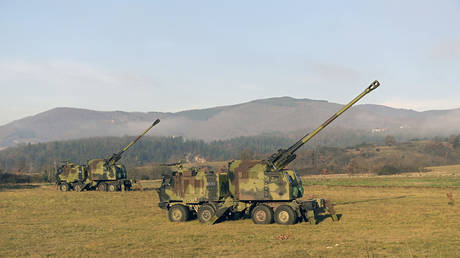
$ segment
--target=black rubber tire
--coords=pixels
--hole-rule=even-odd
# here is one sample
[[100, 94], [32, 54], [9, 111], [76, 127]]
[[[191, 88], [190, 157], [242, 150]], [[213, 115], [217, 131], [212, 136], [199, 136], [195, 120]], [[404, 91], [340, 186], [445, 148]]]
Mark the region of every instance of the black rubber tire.
[[98, 191], [103, 192], [107, 191], [107, 184], [102, 182], [98, 184], [97, 189]]
[[215, 211], [214, 207], [209, 204], [202, 204], [198, 209], [197, 216], [200, 222], [203, 223], [208, 223], [212, 218], [215, 214], [216, 211]]
[[74, 184], [73, 188], [75, 192], [81, 192], [82, 190], [82, 184], [78, 183]]
[[68, 184], [66, 183], [61, 183], [59, 187], [60, 191], [64, 192], [69, 191], [70, 188]]
[[168, 213], [168, 217], [171, 222], [183, 222], [188, 220], [190, 216], [190, 212], [188, 208], [183, 205], [179, 204], [176, 204], [169, 208]]
[[257, 205], [252, 211], [252, 212], [251, 216], [254, 223], [255, 224], [271, 224], [273, 221], [273, 212], [271, 208], [267, 206], [262, 204], [263, 205]]
[[294, 209], [287, 205], [280, 205], [275, 211], [274, 218], [276, 223], [278, 224], [287, 225], [291, 225], [296, 223], [297, 221], [297, 214], [294, 210]]
[[113, 192], [118, 191], [118, 186], [115, 184], [109, 184], [107, 188], [107, 189], [109, 192]]

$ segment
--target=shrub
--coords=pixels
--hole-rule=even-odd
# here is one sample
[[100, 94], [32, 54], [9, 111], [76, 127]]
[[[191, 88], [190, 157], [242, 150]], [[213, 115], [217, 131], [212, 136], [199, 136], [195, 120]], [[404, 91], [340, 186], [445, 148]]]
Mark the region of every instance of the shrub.
[[376, 170], [377, 175], [391, 175], [398, 174], [402, 173], [401, 168], [396, 167], [391, 165], [385, 165], [377, 169], [377, 172]]
[[43, 182], [43, 177], [40, 175], [35, 175], [19, 174], [1, 173], [0, 176], [0, 183], [8, 183], [12, 184], [19, 183], [32, 183]]

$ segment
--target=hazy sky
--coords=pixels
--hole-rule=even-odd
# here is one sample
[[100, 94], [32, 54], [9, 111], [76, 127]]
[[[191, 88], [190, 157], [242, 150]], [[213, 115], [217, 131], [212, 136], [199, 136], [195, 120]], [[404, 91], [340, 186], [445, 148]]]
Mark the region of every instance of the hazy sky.
[[359, 93], [375, 78], [383, 85], [360, 103], [373, 103], [418, 110], [460, 108], [460, 1], [266, 1], [44, 1], [0, 0], [0, 125], [56, 107], [75, 107], [99, 110], [148, 111], [174, 111], [234, 104], [261, 98], [284, 96], [327, 100], [343, 104]]

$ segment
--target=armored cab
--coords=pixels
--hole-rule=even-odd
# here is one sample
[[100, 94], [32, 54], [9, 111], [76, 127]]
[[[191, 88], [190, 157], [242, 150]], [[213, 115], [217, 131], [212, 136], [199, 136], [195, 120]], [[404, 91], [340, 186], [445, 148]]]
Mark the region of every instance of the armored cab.
[[67, 191], [72, 188], [79, 191], [81, 190], [81, 186], [80, 182], [85, 181], [88, 177], [88, 165], [80, 165], [69, 162], [71, 161], [67, 161], [57, 169], [57, 173], [56, 178], [58, 184], [61, 191]]
[[[216, 173], [208, 167], [184, 169], [179, 164], [179, 168], [171, 174], [163, 175], [161, 187], [157, 189], [160, 201], [159, 205], [161, 208], [170, 210], [168, 216], [171, 221], [185, 221], [189, 219], [192, 213], [198, 213], [198, 218], [204, 222], [211, 219], [220, 203], [224, 202], [229, 196], [228, 178], [225, 173]], [[182, 203], [187, 205], [174, 205]]]
[[208, 201], [219, 201], [228, 196], [228, 180], [226, 176], [222, 174], [217, 174], [213, 171], [206, 168], [194, 168], [181, 172], [177, 172], [170, 175], [165, 175], [162, 182], [163, 188], [162, 188], [159, 196], [162, 203], [179, 201], [184, 201], [191, 204], [197, 204]]
[[96, 189], [100, 191], [111, 191], [130, 190], [133, 185], [134, 181], [127, 178], [127, 172], [124, 165], [117, 163], [122, 157], [122, 154], [126, 151], [153, 127], [161, 121], [158, 119], [140, 135], [117, 153], [115, 153], [105, 159], [93, 159], [89, 161], [87, 165], [78, 165], [68, 162], [59, 168], [56, 177], [56, 181], [61, 191], [67, 191], [71, 189], [78, 191]]
[[226, 169], [217, 173], [210, 171], [183, 171], [182, 167], [170, 175], [164, 175], [161, 187], [157, 189], [160, 201], [159, 207], [168, 210], [169, 219], [174, 222], [187, 220], [191, 213], [196, 213], [199, 220], [206, 223], [213, 223], [227, 215], [250, 216], [255, 224], [268, 224], [274, 221], [279, 224], [293, 224], [302, 220], [315, 224], [317, 217], [321, 214], [326, 214], [337, 220], [334, 209], [328, 200], [320, 199], [302, 199], [304, 192], [301, 179], [295, 171], [286, 168], [286, 166], [296, 158], [295, 152], [313, 137], [368, 93], [380, 86], [379, 81], [374, 81], [360, 94], [312, 132], [307, 134], [287, 149], [281, 149], [264, 160], [237, 160], [229, 162]]

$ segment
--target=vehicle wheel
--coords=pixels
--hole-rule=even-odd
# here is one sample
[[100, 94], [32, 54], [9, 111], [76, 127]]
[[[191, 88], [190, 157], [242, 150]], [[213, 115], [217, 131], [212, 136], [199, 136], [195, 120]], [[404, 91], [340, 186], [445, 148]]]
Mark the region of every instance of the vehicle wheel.
[[200, 222], [203, 223], [207, 223], [212, 219], [215, 214], [215, 210], [211, 205], [207, 204], [202, 204], [198, 209], [197, 216]]
[[103, 183], [99, 183], [98, 187], [97, 185], [97, 190], [102, 192], [107, 191], [107, 184]]
[[183, 205], [178, 204], [173, 206], [169, 209], [168, 214], [169, 220], [172, 222], [181, 222], [186, 221], [188, 220], [190, 216], [190, 212], [188, 208]]
[[252, 219], [255, 224], [271, 224], [273, 221], [273, 212], [271, 208], [265, 205], [258, 205], [253, 209], [252, 214]]
[[74, 191], [79, 192], [83, 191], [82, 190], [82, 185], [79, 183], [75, 183], [73, 187]]
[[276, 223], [280, 224], [287, 225], [295, 224], [297, 221], [297, 215], [296, 213], [290, 206], [286, 205], [282, 205], [278, 207], [275, 212], [275, 219]]
[[69, 191], [69, 185], [66, 183], [61, 183], [60, 186], [60, 191], [64, 192]]
[[108, 187], [108, 191], [110, 192], [114, 192], [118, 190], [118, 186], [114, 184], [109, 184]]

